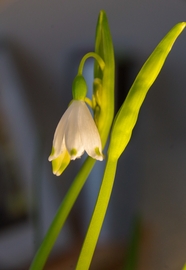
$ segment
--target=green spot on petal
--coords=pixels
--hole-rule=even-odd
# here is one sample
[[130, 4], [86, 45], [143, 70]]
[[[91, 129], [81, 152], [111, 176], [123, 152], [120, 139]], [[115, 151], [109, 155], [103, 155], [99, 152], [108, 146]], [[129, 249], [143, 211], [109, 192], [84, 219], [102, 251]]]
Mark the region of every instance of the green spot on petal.
[[101, 156], [103, 155], [101, 154], [99, 148], [97, 147], [96, 146], [95, 151], [96, 155]]
[[70, 152], [70, 155], [73, 156], [77, 155], [77, 151], [74, 147]]

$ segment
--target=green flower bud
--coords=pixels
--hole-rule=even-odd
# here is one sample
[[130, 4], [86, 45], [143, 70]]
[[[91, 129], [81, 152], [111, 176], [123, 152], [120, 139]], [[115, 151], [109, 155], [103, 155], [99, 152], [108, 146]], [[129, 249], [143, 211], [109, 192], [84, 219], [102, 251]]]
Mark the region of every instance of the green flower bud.
[[83, 76], [81, 75], [77, 75], [74, 80], [73, 82], [72, 89], [72, 95], [74, 100], [84, 100], [86, 96], [87, 92], [87, 85], [85, 80]]
[[186, 22], [182, 22], [174, 26], [162, 40], [155, 49], [145, 63], [141, 69], [134, 82], [124, 102], [116, 116], [114, 121], [112, 130], [111, 135], [110, 145], [108, 150], [108, 154], [111, 158], [118, 159], [124, 150], [128, 143], [131, 137], [133, 129], [136, 123], [140, 109], [148, 91], [151, 86], [154, 82], [158, 75], [173, 45], [177, 38], [186, 26]]

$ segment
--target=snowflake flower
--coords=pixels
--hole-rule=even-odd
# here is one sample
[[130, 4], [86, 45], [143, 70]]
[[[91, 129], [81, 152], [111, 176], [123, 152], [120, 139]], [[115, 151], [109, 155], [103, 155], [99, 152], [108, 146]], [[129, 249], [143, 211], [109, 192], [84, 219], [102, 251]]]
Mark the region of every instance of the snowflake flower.
[[85, 150], [88, 155], [95, 159], [99, 160], [103, 160], [102, 148], [100, 136], [94, 121], [90, 112], [87, 106], [83, 100], [73, 100], [72, 102], [62, 117], [57, 127], [54, 135], [52, 152], [49, 157], [49, 161], [53, 161], [53, 171], [55, 175], [60, 175], [67, 166], [69, 164], [70, 160], [74, 160], [81, 157]]

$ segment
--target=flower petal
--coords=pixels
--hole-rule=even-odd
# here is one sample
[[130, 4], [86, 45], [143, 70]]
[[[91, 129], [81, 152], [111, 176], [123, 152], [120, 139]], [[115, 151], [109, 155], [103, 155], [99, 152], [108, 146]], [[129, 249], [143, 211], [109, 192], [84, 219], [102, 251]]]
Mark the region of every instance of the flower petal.
[[65, 140], [66, 147], [70, 155], [72, 160], [81, 157], [84, 152], [84, 148], [80, 135], [78, 127], [79, 110], [81, 102], [82, 101], [73, 101], [73, 102], [71, 105], [73, 109], [73, 110], [69, 118], [68, 126], [66, 127]]
[[59, 122], [55, 131], [53, 142], [54, 153], [53, 156], [49, 157], [53, 159], [57, 157], [64, 151], [65, 147], [65, 142], [64, 138], [65, 134], [69, 119], [73, 109], [70, 105], [61, 118]]
[[94, 121], [90, 112], [88, 108], [85, 103], [86, 102], [81, 102], [80, 107], [79, 105], [78, 120], [77, 118], [78, 123], [78, 127], [82, 143], [87, 154], [93, 158], [99, 160], [103, 160], [102, 148], [100, 136]]
[[61, 175], [64, 170], [65, 170], [68, 165], [70, 161], [70, 156], [67, 150], [63, 151], [63, 153], [59, 155], [56, 159], [52, 160], [52, 167], [53, 173], [57, 176]]

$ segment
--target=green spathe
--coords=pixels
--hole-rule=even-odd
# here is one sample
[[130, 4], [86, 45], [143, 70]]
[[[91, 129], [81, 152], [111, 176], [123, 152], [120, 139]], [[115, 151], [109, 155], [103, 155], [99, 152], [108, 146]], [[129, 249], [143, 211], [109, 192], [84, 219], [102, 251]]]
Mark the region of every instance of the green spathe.
[[104, 70], [101, 69], [97, 61], [95, 61], [94, 70], [94, 91], [93, 95], [95, 104], [96, 104], [94, 112], [94, 116], [101, 138], [103, 147], [107, 140], [110, 130], [114, 115], [114, 97], [115, 75], [115, 67], [114, 50], [109, 26], [107, 16], [104, 10], [101, 10], [98, 19], [96, 30], [95, 52], [101, 57], [105, 64]]

